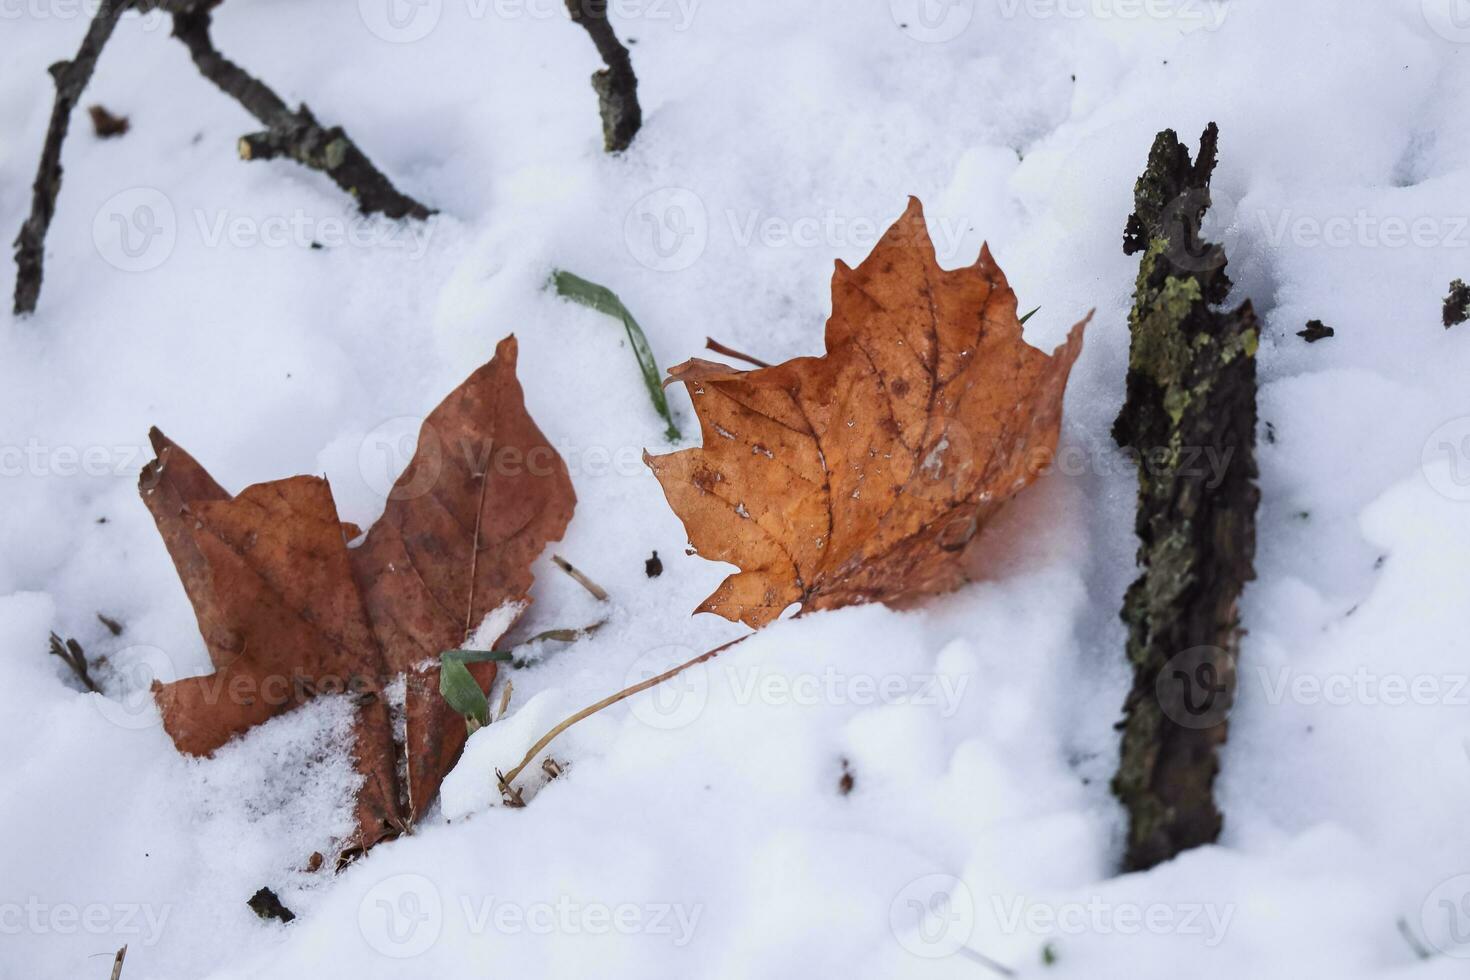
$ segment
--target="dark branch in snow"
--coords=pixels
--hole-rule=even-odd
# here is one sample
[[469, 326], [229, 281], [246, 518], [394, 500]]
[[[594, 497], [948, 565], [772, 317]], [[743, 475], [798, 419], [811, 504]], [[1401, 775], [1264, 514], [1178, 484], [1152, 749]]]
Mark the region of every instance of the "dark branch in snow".
[[57, 633], [51, 632], [49, 643], [49, 652], [66, 663], [88, 691], [100, 694], [99, 689], [90, 676], [89, 665], [82, 647], [75, 638], [69, 638], [64, 641]]
[[1113, 429], [1114, 439], [1140, 462], [1136, 524], [1142, 573], [1126, 593], [1122, 617], [1128, 626], [1127, 652], [1135, 677], [1124, 708], [1122, 747], [1113, 789], [1130, 817], [1125, 865], [1130, 870], [1148, 868], [1218, 836], [1223, 821], [1212, 794], [1234, 694], [1240, 631], [1237, 603], [1245, 582], [1254, 577], [1255, 515], [1259, 498], [1254, 450], [1258, 325], [1248, 301], [1228, 312], [1216, 309], [1231, 289], [1223, 249], [1199, 238], [1200, 223], [1210, 203], [1209, 182], [1215, 163], [1217, 129], [1212, 122], [1203, 135], [1194, 162], [1171, 130], [1159, 133], [1135, 190], [1135, 210], [1125, 229], [1124, 252], [1143, 252], [1130, 319], [1131, 341], [1126, 400]]
[[14, 243], [17, 269], [13, 309], [17, 316], [34, 312], [42, 285], [45, 239], [53, 217], [62, 179], [61, 154], [73, 110], [92, 75], [98, 58], [130, 0], [102, 0], [75, 57], [52, 65], [50, 71], [56, 85], [56, 96], [33, 188], [32, 208]]
[[355, 198], [363, 214], [381, 213], [391, 218], [426, 218], [433, 212], [396, 189], [340, 127], [323, 128], [304, 104], [293, 111], [270, 88], [224, 56], [215, 48], [210, 35], [211, 15], [207, 7], [197, 6], [174, 14], [173, 34], [186, 45], [198, 70], [268, 128], [241, 138], [239, 145], [240, 155], [245, 160], [285, 157], [323, 173]]
[[642, 122], [641, 109], [637, 97], [637, 80], [628, 50], [620, 43], [607, 17], [607, 0], [566, 0], [571, 19], [586, 29], [606, 67], [592, 74], [592, 85], [598, 96], [606, 152], [620, 152], [630, 145]]

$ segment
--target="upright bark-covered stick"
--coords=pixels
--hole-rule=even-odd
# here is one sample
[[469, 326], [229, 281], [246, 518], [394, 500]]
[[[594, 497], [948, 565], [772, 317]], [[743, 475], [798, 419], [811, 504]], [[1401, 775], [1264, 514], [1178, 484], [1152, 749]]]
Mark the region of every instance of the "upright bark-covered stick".
[[1128, 812], [1127, 869], [1144, 869], [1218, 837], [1223, 819], [1212, 794], [1234, 692], [1240, 632], [1237, 602], [1245, 582], [1254, 577], [1255, 514], [1259, 497], [1255, 459], [1257, 322], [1248, 300], [1232, 311], [1216, 310], [1231, 288], [1222, 247], [1199, 239], [1200, 222], [1210, 204], [1209, 181], [1216, 162], [1216, 126], [1210, 123], [1194, 162], [1171, 130], [1159, 132], [1135, 189], [1135, 210], [1125, 229], [1124, 253], [1143, 252], [1130, 318], [1131, 344], [1126, 400], [1113, 429], [1114, 439], [1140, 463], [1136, 527], [1142, 573], [1126, 593], [1122, 615], [1129, 628], [1127, 648], [1135, 679], [1125, 705], [1120, 763], [1112, 788]]
[[586, 29], [606, 66], [592, 75], [592, 85], [598, 96], [606, 152], [619, 152], [627, 148], [641, 126], [641, 109], [637, 96], [637, 81], [628, 51], [619, 41], [607, 17], [607, 0], [566, 0], [571, 19]]

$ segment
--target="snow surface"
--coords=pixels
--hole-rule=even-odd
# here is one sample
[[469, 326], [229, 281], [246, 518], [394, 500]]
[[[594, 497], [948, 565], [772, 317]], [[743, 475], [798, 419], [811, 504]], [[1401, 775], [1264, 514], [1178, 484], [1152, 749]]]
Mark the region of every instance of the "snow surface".
[[[158, 17], [125, 18], [84, 99], [132, 117], [132, 132], [104, 143], [75, 123], [37, 315], [0, 328], [0, 828], [0, 977], [104, 977], [127, 942], [125, 977], [986, 977], [989, 959], [1028, 977], [1464, 977], [1470, 951], [1470, 704], [1465, 603], [1470, 561], [1470, 329], [1441, 330], [1438, 305], [1449, 279], [1470, 274], [1470, 35], [1451, 0], [847, 0], [625, 0], [613, 9], [640, 76], [647, 124], [625, 156], [604, 155], [589, 77], [597, 57], [557, 0], [429, 0], [389, 20], [380, 1], [235, 0], [218, 10], [216, 40], [228, 55], [352, 135], [400, 186], [442, 212], [424, 227], [360, 222], [335, 186], [288, 163], [240, 163], [233, 144], [253, 121], [201, 79]], [[729, 569], [695, 558], [638, 453], [667, 447], [617, 323], [545, 291], [553, 266], [611, 285], [637, 315], [664, 367], [700, 352], [706, 334], [772, 361], [819, 350], [833, 259], [857, 263], [912, 193], [922, 198], [945, 266], [969, 263], [985, 238], [1018, 292], [1032, 341], [1049, 350], [1090, 307], [1098, 309], [1067, 393], [1063, 443], [1079, 464], [1038, 482], [993, 526], [991, 577], [911, 613], [864, 607], [782, 622], [681, 679], [588, 720], [549, 750], [566, 771], [518, 810], [501, 806], [494, 782], [556, 718], [741, 633], [722, 619], [686, 616]], [[542, 558], [523, 635], [609, 618], [602, 630], [514, 672], [509, 716], [476, 733], [420, 831], [334, 876], [302, 867], [346, 830], [345, 705], [327, 700], [263, 726], [206, 761], [181, 759], [159, 728], [146, 683], [208, 669], [193, 615], [134, 484], [155, 423], [232, 488], [304, 471], [329, 476], [344, 519], [369, 524], [423, 414], [514, 331], [530, 410], [570, 461], [580, 506], [560, 551], [613, 594], [605, 609]], [[1259, 579], [1246, 592], [1240, 694], [1219, 785], [1224, 837], [1145, 874], [1117, 875], [1123, 819], [1108, 790], [1127, 675], [1117, 608], [1133, 572], [1133, 474], [1107, 432], [1121, 402], [1135, 261], [1119, 249], [1133, 185], [1155, 131], [1172, 126], [1192, 145], [1210, 119], [1222, 130], [1213, 233], [1227, 243], [1237, 290], [1262, 315]], [[77, 2], [22, 0], [0, 5], [0, 230], [20, 226], [52, 97], [46, 65], [72, 54], [85, 26]], [[106, 695], [86, 694], [45, 646], [49, 629], [83, 642]], [[128, 255], [114, 223], [142, 204], [163, 233]], [[288, 925], [258, 920], [244, 901], [266, 884], [299, 916]], [[1294, 333], [1320, 317], [1337, 336], [1309, 347]], [[673, 394], [681, 427], [697, 431], [682, 392]], [[666, 571], [642, 574], [654, 548]], [[112, 638], [97, 611], [126, 624]]]

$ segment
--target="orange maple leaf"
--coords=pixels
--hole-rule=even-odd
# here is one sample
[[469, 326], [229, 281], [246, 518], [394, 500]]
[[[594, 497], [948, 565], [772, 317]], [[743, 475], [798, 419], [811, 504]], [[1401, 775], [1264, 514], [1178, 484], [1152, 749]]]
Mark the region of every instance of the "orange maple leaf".
[[986, 246], [974, 265], [949, 272], [939, 268], [917, 198], [856, 269], [837, 262], [825, 354], [749, 371], [695, 358], [670, 370], [670, 380], [686, 384], [701, 425], [703, 448], [645, 457], [700, 555], [739, 566], [697, 609], [759, 628], [795, 602], [805, 611], [872, 601], [900, 604], [953, 588], [967, 579], [965, 551], [987, 520], [1046, 466], [1057, 444], [1064, 388], [1090, 313], [1050, 357], [1024, 342], [1015, 296]]

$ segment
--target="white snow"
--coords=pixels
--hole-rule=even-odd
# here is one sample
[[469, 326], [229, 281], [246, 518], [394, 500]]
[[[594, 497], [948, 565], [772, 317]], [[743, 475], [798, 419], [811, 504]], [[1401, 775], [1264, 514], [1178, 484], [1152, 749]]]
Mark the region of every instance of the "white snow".
[[[898, 0], [613, 2], [640, 80], [647, 122], [627, 154], [605, 156], [589, 76], [599, 62], [559, 0], [433, 0], [387, 15], [387, 1], [235, 0], [216, 11], [216, 41], [227, 55], [351, 135], [400, 187], [441, 211], [424, 226], [360, 220], [336, 186], [287, 162], [241, 163], [234, 142], [255, 123], [198, 75], [159, 17], [126, 17], [82, 100], [131, 117], [132, 132], [104, 143], [75, 119], [38, 313], [0, 328], [0, 978], [105, 977], [124, 942], [127, 980], [310, 976], [959, 977], [992, 976], [980, 955], [1030, 977], [1462, 977], [1470, 951], [1470, 631], [1470, 328], [1441, 329], [1438, 308], [1450, 279], [1470, 275], [1470, 35], [1451, 0]], [[495, 782], [553, 722], [744, 632], [693, 610], [731, 568], [696, 558], [639, 454], [668, 449], [618, 322], [551, 296], [544, 283], [556, 266], [612, 287], [635, 313], [663, 367], [701, 353], [706, 334], [769, 361], [819, 352], [834, 259], [856, 265], [913, 194], [921, 197], [943, 265], [969, 264], [986, 240], [1032, 317], [1027, 338], [1049, 351], [1091, 307], [1097, 310], [1067, 392], [1063, 440], [1073, 463], [1027, 490], [987, 532], [995, 559], [981, 582], [908, 613], [865, 607], [783, 621], [669, 684], [614, 706], [551, 744], [561, 777], [528, 766], [526, 809], [503, 807]], [[345, 705], [328, 699], [267, 724], [205, 761], [180, 757], [159, 727], [147, 683], [209, 669], [195, 620], [135, 484], [155, 423], [232, 488], [296, 473], [325, 473], [345, 519], [368, 527], [411, 448], [418, 419], [514, 331], [529, 409], [568, 460], [580, 503], [560, 552], [612, 594], [602, 605], [541, 558], [531, 609], [509, 637], [609, 620], [573, 645], [543, 643], [512, 680], [509, 716], [476, 733], [420, 830], [335, 875], [303, 868], [348, 828]], [[1217, 788], [1226, 819], [1222, 840], [1144, 874], [1118, 875], [1123, 818], [1108, 789], [1127, 674], [1117, 610], [1134, 571], [1133, 474], [1108, 433], [1122, 398], [1135, 261], [1119, 248], [1133, 186], [1155, 131], [1171, 126], [1192, 146], [1210, 119], [1222, 131], [1209, 233], [1227, 244], [1236, 291], [1262, 315], [1259, 578], [1246, 590], [1239, 698]], [[25, 215], [53, 89], [45, 66], [76, 51], [88, 4], [30, 0], [0, 6], [0, 231], [11, 237]], [[45, 647], [50, 629], [83, 642], [105, 695], [87, 694]], [[288, 925], [258, 920], [244, 902], [267, 885], [299, 916]], [[128, 255], [118, 233], [142, 204], [161, 233]], [[687, 447], [698, 430], [683, 392], [670, 391]], [[1294, 335], [1312, 317], [1337, 330], [1312, 346]], [[648, 580], [642, 562], [657, 548], [665, 573]], [[126, 624], [113, 638], [96, 612]]]

